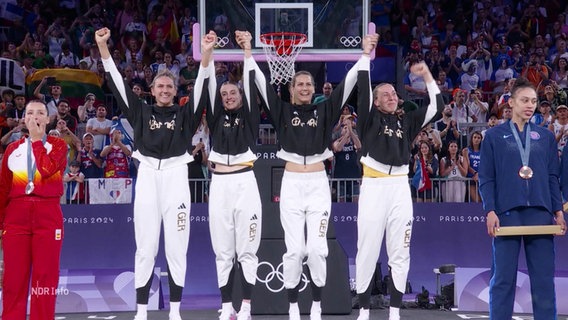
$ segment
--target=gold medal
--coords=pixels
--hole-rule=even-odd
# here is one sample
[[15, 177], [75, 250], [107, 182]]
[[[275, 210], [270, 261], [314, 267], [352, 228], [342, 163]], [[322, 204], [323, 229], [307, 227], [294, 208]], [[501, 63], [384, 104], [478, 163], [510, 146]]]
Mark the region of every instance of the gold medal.
[[528, 166], [522, 166], [519, 171], [519, 176], [524, 179], [531, 179], [533, 175], [533, 170]]
[[28, 195], [32, 193], [34, 189], [34, 184], [33, 182], [29, 182], [26, 186], [25, 190], [25, 194]]

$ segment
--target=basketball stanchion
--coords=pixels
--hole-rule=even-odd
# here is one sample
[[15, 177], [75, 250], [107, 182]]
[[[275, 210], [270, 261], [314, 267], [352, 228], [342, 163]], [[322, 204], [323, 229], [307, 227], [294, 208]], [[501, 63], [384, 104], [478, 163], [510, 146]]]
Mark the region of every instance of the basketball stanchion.
[[263, 48], [267, 59], [271, 75], [270, 83], [278, 85], [288, 83], [292, 78], [295, 72], [294, 63], [302, 48], [302, 46], [307, 40], [307, 36], [301, 33], [285, 32], [278, 32], [274, 33], [268, 33], [260, 35], [260, 41], [264, 44]]
[[560, 225], [535, 225], [533, 226], [514, 226], [502, 227], [498, 228], [495, 232], [496, 236], [504, 236], [527, 235], [533, 235], [556, 234], [561, 234], [562, 230]]

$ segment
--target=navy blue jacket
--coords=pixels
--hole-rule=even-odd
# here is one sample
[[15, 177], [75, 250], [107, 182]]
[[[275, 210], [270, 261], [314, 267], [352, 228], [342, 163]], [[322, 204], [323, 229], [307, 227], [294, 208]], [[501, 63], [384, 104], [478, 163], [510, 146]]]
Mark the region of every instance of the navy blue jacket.
[[[553, 213], [562, 209], [559, 179], [559, 161], [556, 142], [552, 132], [545, 128], [534, 125], [530, 125], [531, 148], [528, 164], [533, 171], [533, 177], [526, 180], [520, 177], [518, 172], [522, 165], [520, 152], [510, 127], [509, 120], [505, 123], [488, 130], [482, 142], [481, 149], [481, 158], [479, 168], [479, 174], [480, 190], [485, 212], [493, 211], [500, 214], [517, 207], [541, 207]], [[526, 124], [523, 132], [518, 132], [524, 147]]]

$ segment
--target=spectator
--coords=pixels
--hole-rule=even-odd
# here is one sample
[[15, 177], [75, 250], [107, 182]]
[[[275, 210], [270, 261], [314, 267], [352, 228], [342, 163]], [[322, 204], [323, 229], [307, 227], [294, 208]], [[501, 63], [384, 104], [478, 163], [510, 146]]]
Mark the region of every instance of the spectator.
[[481, 131], [482, 136], [485, 137], [485, 135], [486, 131], [494, 127], [498, 124], [499, 124], [499, 119], [497, 115], [493, 113], [489, 116], [488, 123], [488, 128]]
[[19, 120], [18, 125], [14, 127], [1, 137], [0, 142], [1, 147], [5, 147], [11, 143], [20, 139], [23, 137], [27, 136], [29, 132], [28, 130], [25, 126], [24, 118], [23, 118]]
[[179, 77], [180, 68], [179, 66], [179, 62], [174, 61], [172, 53], [168, 51], [164, 53], [163, 57], [164, 59], [164, 63], [160, 64], [158, 67], [158, 72], [165, 69], [169, 70], [176, 78], [176, 85], [177, 85]]
[[62, 51], [62, 45], [65, 41], [70, 44], [71, 40], [69, 37], [64, 25], [62, 25], [62, 17], [58, 16], [45, 32], [44, 36], [45, 35], [47, 39], [47, 43], [49, 47], [49, 55], [52, 57], [57, 57]]
[[69, 42], [65, 41], [61, 44], [61, 52], [55, 56], [55, 68], [78, 68], [79, 62], [79, 58], [70, 50], [70, 46]]
[[470, 137], [470, 141], [468, 147], [462, 150], [462, 155], [463, 159], [467, 159], [469, 163], [467, 171], [467, 178], [473, 179], [467, 182], [468, 186], [469, 202], [482, 202], [479, 194], [478, 177], [479, 165], [481, 158], [480, 152], [481, 144], [483, 137], [480, 131], [474, 131]]
[[66, 204], [75, 204], [84, 203], [84, 184], [85, 176], [80, 170], [81, 165], [79, 161], [74, 160], [69, 163], [68, 170], [63, 177], [63, 181], [65, 184], [65, 196]]
[[9, 106], [5, 111], [6, 123], [8, 130], [17, 126], [24, 117], [26, 101], [24, 94], [15, 94], [13, 101], [13, 105]]
[[94, 106], [94, 104], [96, 100], [96, 96], [92, 93], [88, 93], [85, 97], [85, 99], [84, 104], [79, 106], [77, 111], [79, 118], [80, 119], [78, 119], [80, 123], [86, 123], [88, 120], [96, 117], [97, 110]]
[[504, 91], [502, 95], [498, 98], [491, 111], [491, 113], [497, 114], [498, 118], [502, 118], [503, 116], [503, 111], [505, 107], [508, 107], [508, 99], [510, 98], [511, 94], [510, 89], [513, 87], [516, 80], [515, 78], [510, 78], [504, 87]]
[[154, 57], [154, 62], [150, 64], [151, 69], [153, 74], [156, 74], [160, 65], [164, 63], [164, 55], [163, 50], [157, 47], [156, 47], [150, 51], [150, 55]]
[[[404, 80], [404, 87], [409, 94], [409, 100], [413, 101], [420, 106], [429, 104], [428, 92], [426, 88], [426, 84], [424, 80], [420, 75], [416, 75], [409, 71], [407, 71]], [[410, 61], [409, 67], [418, 62], [419, 61]]]
[[130, 157], [132, 153], [130, 146], [126, 145], [122, 142], [123, 137], [121, 130], [115, 129], [110, 132], [111, 140], [110, 144], [104, 147], [99, 155], [104, 159], [104, 178], [130, 178]]
[[565, 105], [559, 105], [556, 110], [556, 118], [554, 122], [547, 127], [553, 132], [557, 143], [559, 153], [567, 143], [568, 137], [568, 107]]
[[451, 141], [448, 146], [448, 155], [441, 160], [440, 167], [440, 176], [447, 179], [447, 181], [442, 183], [441, 189], [443, 201], [446, 202], [465, 202], [466, 186], [464, 179], [467, 174], [468, 168], [469, 167], [468, 163], [458, 152], [458, 145], [456, 141]]
[[95, 45], [94, 43], [90, 45], [89, 50], [89, 55], [81, 60], [82, 63], [83, 61], [87, 63], [87, 69], [97, 73], [98, 69], [97, 64], [101, 61], [100, 54], [99, 50], [96, 44]]
[[64, 120], [68, 129], [75, 133], [77, 125], [77, 119], [70, 114], [70, 108], [69, 101], [65, 99], [60, 99], [57, 104], [57, 112], [56, 116], [52, 119], [50, 123], [47, 127], [48, 130], [54, 129], [60, 120]]
[[566, 91], [568, 90], [568, 58], [564, 57], [560, 57], [558, 60], [557, 64], [554, 65], [554, 70], [552, 74], [550, 79], [556, 83], [558, 84], [559, 89]]
[[478, 61], [474, 59], [470, 59], [463, 62], [462, 66], [464, 73], [460, 76], [459, 80], [460, 84], [460, 88], [466, 92], [469, 92], [478, 88], [481, 87], [480, 77], [477, 73]]
[[340, 117], [341, 127], [339, 136], [332, 144], [334, 156], [333, 178], [347, 179], [336, 182], [335, 188], [337, 195], [337, 202], [357, 202], [359, 193], [359, 182], [353, 180], [361, 178], [361, 169], [359, 165], [357, 152], [361, 149], [361, 143], [355, 129], [356, 124], [352, 114]]
[[208, 153], [206, 152], [206, 148], [202, 137], [197, 144], [191, 146], [191, 153], [193, 157], [193, 161], [188, 164], [188, 179], [199, 179], [202, 181], [190, 181], [189, 186], [190, 186], [191, 198], [192, 202], [206, 202], [205, 193], [204, 183], [203, 179], [206, 178], [203, 171], [202, 166], [207, 165]]
[[186, 58], [186, 66], [182, 68], [179, 72], [179, 81], [178, 79], [180, 90], [181, 88], [182, 95], [187, 95], [188, 91], [187, 90], [187, 84], [194, 83], [197, 76], [197, 72], [196, 63], [192, 56], [188, 55]]
[[79, 153], [78, 159], [81, 163], [80, 171], [84, 174], [86, 179], [98, 178], [102, 178], [103, 176], [102, 166], [103, 164], [100, 154], [101, 150], [94, 149], [94, 138], [93, 134], [89, 133], [85, 133], [82, 138], [82, 147]]
[[96, 117], [92, 118], [87, 121], [86, 132], [91, 133], [94, 138], [94, 149], [102, 150], [106, 146], [108, 142], [107, 137], [110, 133], [110, 130], [112, 125], [112, 121], [106, 118], [107, 113], [107, 109], [105, 105], [101, 104], [97, 106]]
[[[333, 90], [333, 87], [331, 83], [329, 82], [325, 82], [322, 88], [322, 94], [317, 96], [314, 100], [314, 104], [316, 104], [329, 98]], [[380, 0], [382, 1], [384, 0]]]
[[[438, 159], [433, 153], [431, 144], [426, 140], [419, 140], [419, 152], [413, 157], [413, 161], [411, 164], [412, 171], [414, 176], [418, 175], [417, 179], [413, 178], [413, 182], [411, 185], [411, 190], [413, 198], [416, 202], [434, 202], [434, 187], [431, 179], [437, 176], [439, 164]], [[422, 131], [420, 135], [427, 136], [426, 132]], [[422, 185], [418, 182], [416, 184], [414, 180], [421, 181]]]
[[[35, 89], [33, 95], [38, 99], [42, 101], [47, 105], [50, 118], [51, 122], [55, 118], [58, 112], [57, 107], [60, 100], [63, 99], [62, 92], [62, 88], [59, 82], [53, 77], [49, 77], [45, 76], [47, 77], [43, 77], [41, 81]], [[49, 88], [49, 94], [42, 94], [41, 91], [45, 84], [47, 84]]]
[[453, 118], [453, 111], [451, 105], [446, 105], [442, 113], [442, 119], [438, 120], [435, 124], [435, 128], [439, 131], [442, 142], [441, 157], [447, 153], [447, 148], [450, 142], [459, 140], [460, 134], [458, 130], [456, 122]]
[[55, 129], [60, 133], [59, 137], [65, 141], [67, 145], [67, 163], [69, 163], [73, 160], [77, 160], [78, 152], [81, 148], [81, 142], [79, 138], [68, 128], [66, 123], [64, 119], [59, 119], [56, 124]]
[[134, 65], [135, 63], [139, 61], [142, 63], [144, 57], [144, 53], [147, 45], [146, 36], [144, 32], [142, 32], [142, 43], [140, 46], [137, 39], [133, 37], [128, 40], [128, 46], [123, 40], [122, 46], [126, 48], [125, 51], [125, 56], [126, 64], [130, 65]]
[[[447, 78], [445, 71], [441, 70], [438, 73], [438, 78], [437, 76], [436, 82], [442, 94], [445, 103], [449, 103], [452, 99], [452, 93], [454, 89], [451, 79]], [[432, 70], [431, 66], [430, 69]]]
[[555, 81], [546, 81], [542, 84], [544, 85], [544, 94], [541, 99], [541, 101], [545, 101], [549, 102], [552, 112], [555, 113], [558, 106], [562, 105], [567, 103], [567, 92], [559, 88]]
[[457, 84], [460, 76], [462, 72], [461, 63], [462, 65], [462, 60], [457, 54], [457, 45], [452, 43], [449, 47], [449, 51], [445, 59], [441, 65], [444, 70], [449, 78], [451, 79], [452, 83]]
[[468, 102], [469, 110], [472, 115], [471, 116], [472, 120], [475, 119], [477, 120], [472, 122], [482, 123], [486, 122], [487, 118], [489, 104], [483, 100], [483, 94], [480, 88], [472, 91], [469, 96]]
[[524, 66], [522, 70], [521, 75], [529, 80], [533, 84], [535, 88], [538, 88], [540, 84], [543, 80], [548, 80], [549, 75], [547, 67], [538, 63], [538, 54], [535, 52], [530, 53], [529, 62]]
[[554, 118], [551, 112], [551, 106], [549, 101], [545, 100], [544, 100], [540, 102], [539, 107], [539, 113], [535, 113], [532, 118], [531, 116], [530, 122], [536, 124], [536, 125], [548, 128], [549, 126], [552, 122]]
[[493, 83], [493, 94], [498, 96], [504, 93], [506, 85], [509, 79], [518, 77], [515, 71], [509, 64], [508, 59], [504, 57], [500, 57], [498, 60], [498, 69], [495, 70], [491, 76], [491, 79]]

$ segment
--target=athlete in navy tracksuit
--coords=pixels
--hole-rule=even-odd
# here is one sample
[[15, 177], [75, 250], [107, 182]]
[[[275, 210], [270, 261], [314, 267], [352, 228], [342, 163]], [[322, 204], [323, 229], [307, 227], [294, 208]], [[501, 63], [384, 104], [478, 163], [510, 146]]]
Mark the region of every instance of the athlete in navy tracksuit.
[[[495, 238], [495, 230], [501, 226], [519, 226], [559, 224], [565, 234], [566, 224], [563, 215], [559, 183], [559, 163], [556, 143], [553, 135], [548, 129], [533, 125], [529, 121], [536, 107], [537, 97], [534, 87], [525, 79], [518, 79], [511, 91], [511, 97], [508, 102], [512, 109], [512, 119], [487, 131], [481, 147], [481, 162], [479, 168], [480, 191], [487, 216], [487, 226], [489, 235], [493, 237], [493, 273], [490, 283], [489, 295], [490, 301], [490, 318], [494, 320], [511, 320], [514, 304], [519, 251], [523, 241], [530, 280], [534, 320], [545, 320], [556, 319], [556, 307], [554, 281], [554, 244], [552, 235], [499, 236]], [[520, 156], [530, 139], [530, 148], [527, 162], [523, 163]]]
[[151, 84], [151, 90], [157, 104], [149, 105], [139, 99], [122, 79], [111, 57], [106, 43], [110, 35], [110, 30], [105, 28], [96, 31], [96, 40], [100, 50], [103, 63], [109, 79], [109, 84], [121, 110], [133, 127], [135, 148], [133, 157], [140, 161], [134, 200], [134, 222], [136, 246], [135, 263], [135, 285], [137, 293], [137, 309], [136, 320], [147, 320], [147, 307], [155, 260], [158, 249], [161, 225], [163, 220], [165, 245], [170, 291], [170, 320], [181, 320], [179, 309], [185, 278], [189, 232], [190, 194], [188, 181], [187, 164], [194, 160], [187, 148], [191, 145], [191, 139], [199, 124], [202, 107], [206, 102], [207, 94], [202, 94], [207, 85], [203, 72], [199, 72], [192, 100], [182, 107], [172, 102], [177, 92], [173, 75], [168, 72], [158, 73]]
[[[283, 101], [273, 89], [252, 57], [246, 58], [244, 74], [244, 84], [249, 76], [254, 76], [260, 96], [266, 103], [270, 118], [276, 130], [280, 146], [277, 156], [286, 161], [285, 171], [282, 181], [280, 201], [280, 218], [285, 234], [286, 252], [283, 257], [283, 274], [290, 304], [289, 315], [290, 320], [299, 320], [300, 316], [297, 302], [298, 296], [298, 287], [302, 272], [302, 263], [306, 255], [312, 282], [313, 301], [310, 314], [311, 320], [321, 319], [321, 289], [326, 283], [327, 229], [331, 207], [331, 195], [328, 178], [322, 162], [334, 155], [330, 150], [332, 131], [339, 118], [341, 110], [356, 86], [358, 70], [370, 70], [369, 52], [374, 49], [378, 41], [378, 35], [366, 35], [363, 41], [363, 55], [349, 71], [344, 79], [332, 93], [329, 99], [316, 104], [311, 103], [314, 92], [314, 82], [311, 74], [302, 70], [295, 74], [290, 85], [291, 103]], [[307, 227], [307, 239], [303, 229]]]

